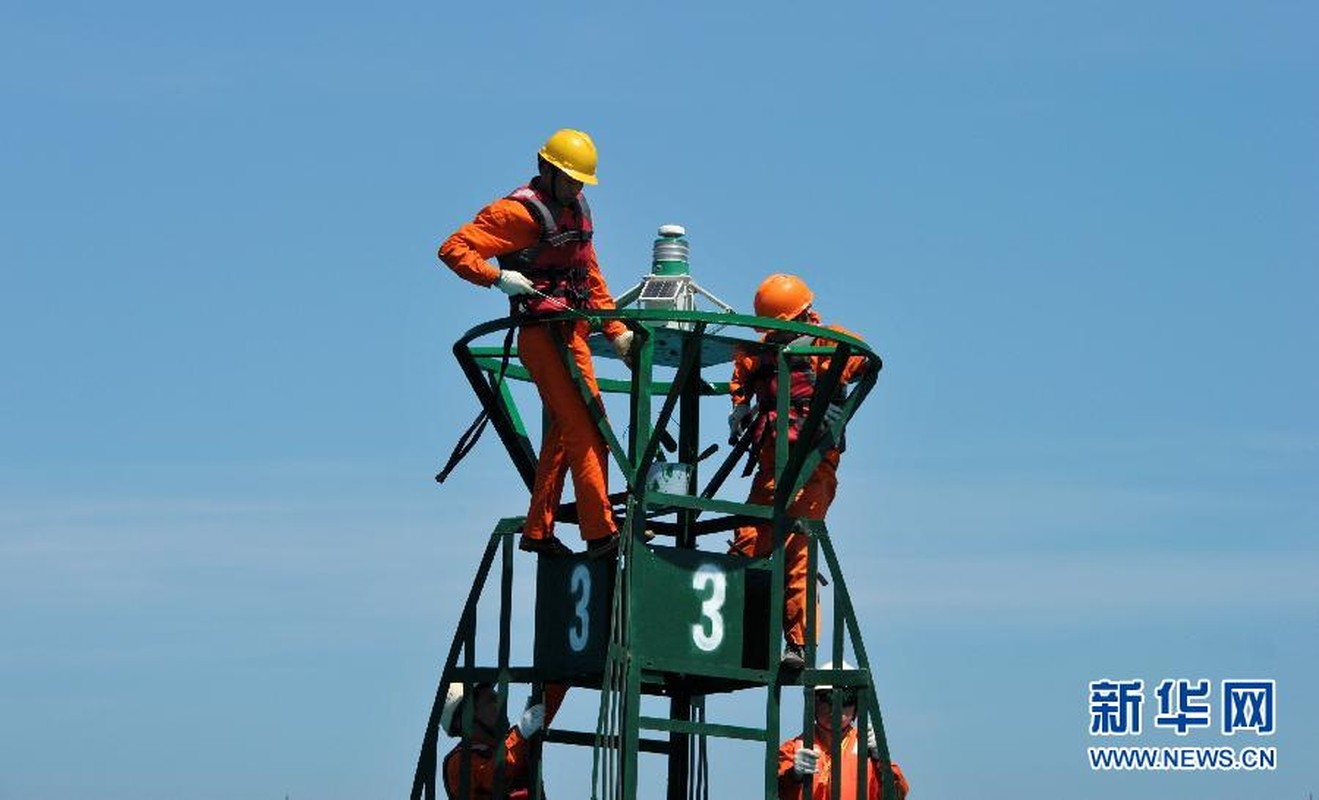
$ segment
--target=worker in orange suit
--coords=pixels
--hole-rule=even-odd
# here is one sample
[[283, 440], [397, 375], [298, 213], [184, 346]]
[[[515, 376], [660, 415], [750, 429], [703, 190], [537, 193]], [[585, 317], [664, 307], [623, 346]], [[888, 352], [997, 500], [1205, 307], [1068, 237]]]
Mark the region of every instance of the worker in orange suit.
[[[550, 417], [537, 463], [530, 505], [519, 548], [554, 557], [573, 552], [555, 536], [554, 523], [567, 469], [572, 475], [581, 534], [593, 556], [605, 556], [617, 550], [617, 532], [607, 491], [608, 448], [563, 359], [571, 357], [593, 397], [599, 394], [587, 340], [590, 325], [583, 319], [545, 323], [541, 318], [571, 310], [615, 308], [597, 261], [590, 210], [582, 191], [584, 184], [596, 184], [597, 150], [587, 133], [565, 128], [554, 133], [539, 151], [538, 174], [527, 184], [482, 209], [472, 221], [450, 236], [439, 249], [439, 258], [459, 276], [481, 286], [494, 286], [509, 295], [513, 314], [524, 318], [516, 339], [519, 358], [530, 373]], [[627, 358], [635, 335], [618, 320], [610, 320], [602, 328], [620, 356]]]
[[[530, 741], [551, 722], [566, 695], [567, 685], [546, 683], [544, 702], [530, 705], [512, 727], [501, 714], [499, 695], [492, 685], [482, 683], [475, 686], [470, 694], [473, 703], [471, 736], [461, 740], [445, 757], [442, 768], [444, 785], [449, 800], [492, 800], [497, 769], [496, 749], [502, 734], [505, 746], [504, 791], [501, 800], [525, 800], [531, 796]], [[449, 736], [461, 736], [463, 708], [469, 697], [462, 684], [452, 684], [448, 690], [439, 725]], [[464, 749], [469, 750], [468, 793], [466, 799], [460, 796]]]
[[[778, 789], [779, 800], [803, 800], [803, 787], [809, 775], [812, 784], [810, 800], [832, 800], [832, 758], [834, 738], [832, 727], [832, 685], [819, 685], [814, 690], [814, 726], [812, 748], [804, 747], [804, 735], [783, 742], [779, 750]], [[856, 717], [856, 694], [854, 689], [843, 688], [840, 692], [840, 727], [844, 734], [839, 745], [840, 771], [839, 800], [858, 800], [857, 777], [858, 735], [853, 723]], [[866, 782], [868, 800], [882, 800], [881, 768], [883, 763], [872, 725], [867, 732], [866, 754], [868, 758]], [[909, 785], [900, 767], [891, 761], [889, 767], [892, 774], [898, 800], [905, 800], [909, 791]], [[827, 663], [821, 668], [832, 669], [832, 663]], [[843, 670], [852, 668], [843, 661]]]
[[[777, 356], [771, 349], [741, 354], [736, 358], [729, 388], [733, 406], [729, 419], [731, 443], [741, 437], [748, 426], [754, 424], [753, 457], [757, 464], [747, 504], [772, 505], [775, 488], [775, 432], [777, 428]], [[794, 527], [787, 536], [785, 547], [784, 651], [781, 663], [785, 668], [799, 670], [805, 666], [805, 615], [808, 556], [808, 537]], [[775, 274], [762, 281], [753, 301], [757, 316], [820, 325], [821, 319], [812, 308], [813, 294], [804, 281], [793, 275]], [[787, 510], [788, 517], [823, 520], [836, 492], [841, 445], [828, 448]], [[789, 441], [795, 442], [815, 395], [815, 380], [829, 369], [829, 355], [804, 355], [787, 358], [791, 373], [789, 420]], [[757, 558], [768, 556], [773, 552], [773, 526], [768, 521], [738, 527], [729, 552]], [[842, 371], [838, 395], [832, 398], [823, 420], [831, 426], [841, 415], [844, 386], [860, 377], [868, 366], [864, 356], [851, 356]], [[798, 346], [834, 346], [830, 339], [769, 330], [761, 340]], [[832, 329], [859, 339], [842, 327], [827, 326]]]

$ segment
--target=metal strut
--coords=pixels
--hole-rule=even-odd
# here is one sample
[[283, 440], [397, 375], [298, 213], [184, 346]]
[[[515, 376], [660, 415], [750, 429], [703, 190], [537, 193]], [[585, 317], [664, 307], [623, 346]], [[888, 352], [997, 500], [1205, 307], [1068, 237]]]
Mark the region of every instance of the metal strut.
[[[612, 575], [612, 594], [589, 613], [591, 631], [608, 631], [594, 663], [567, 668], [555, 662], [564, 610], [577, 608], [556, 576], [571, 571], [548, 560], [537, 562], [536, 656], [531, 665], [511, 664], [513, 562], [512, 538], [525, 522], [520, 516], [502, 519], [491, 535], [455, 631], [425, 731], [412, 786], [411, 800], [435, 800], [439, 781], [439, 717], [449, 683], [498, 685], [505, 705], [509, 685], [527, 684], [537, 698], [547, 680], [600, 690], [594, 732], [547, 730], [545, 744], [592, 746], [591, 800], [636, 800], [640, 752], [656, 753], [670, 760], [668, 800], [708, 800], [710, 793], [709, 737], [749, 740], [764, 744], [764, 798], [776, 799], [777, 753], [783, 687], [800, 686], [807, 705], [802, 716], [807, 743], [813, 726], [812, 687], [822, 684], [858, 692], [857, 735], [876, 730], [884, 797], [896, 797], [889, 764], [889, 748], [860, 625], [825, 523], [789, 516], [791, 503], [875, 385], [883, 362], [863, 341], [830, 328], [720, 312], [628, 309], [597, 313], [598, 320], [623, 319], [636, 335], [628, 380], [598, 378], [600, 393], [628, 395], [627, 437], [616, 436], [598, 395], [589, 392], [572, 359], [564, 360], [626, 484], [620, 518], [620, 546], [611, 571], [590, 567], [601, 581]], [[768, 506], [719, 496], [735, 465], [754, 444], [748, 430], [699, 491], [701, 399], [728, 393], [727, 383], [706, 381], [703, 369], [726, 370], [737, 353], [748, 350], [772, 353], [779, 372], [773, 467], [776, 493]], [[476, 326], [453, 349], [489, 420], [529, 488], [535, 472], [535, 452], [508, 384], [531, 378], [511, 357], [512, 330], [522, 321], [509, 318]], [[794, 675], [778, 667], [778, 645], [783, 622], [785, 546], [789, 536], [807, 536], [807, 574], [826, 573], [832, 583], [834, 618], [828, 649], [836, 664], [850, 647], [859, 668], [845, 671], [808, 668]], [[788, 439], [790, 359], [817, 355], [830, 359], [793, 443]], [[707, 717], [706, 697], [758, 687], [767, 690], [763, 726], [724, 725]], [[775, 547], [769, 558], [750, 560], [699, 546], [703, 537], [751, 524], [772, 525]], [[501, 555], [497, 664], [482, 664], [477, 656], [478, 610], [497, 554]], [[824, 411], [850, 357], [863, 358], [868, 366], [845, 399], [841, 419], [826, 425]], [[661, 459], [660, 440], [689, 471], [687, 489], [649, 484], [650, 467]], [[763, 341], [757, 331], [767, 329], [830, 343], [802, 348]], [[640, 699], [645, 694], [669, 697], [670, 717], [641, 716]], [[807, 664], [816, 663], [817, 614], [806, 613]], [[531, 798], [540, 798], [540, 738], [532, 744]], [[509, 784], [502, 745], [494, 753], [496, 796]], [[466, 797], [471, 753], [460, 750], [461, 795]], [[617, 357], [598, 337], [591, 344], [597, 360]], [[476, 338], [504, 334], [503, 348], [475, 344]], [[559, 507], [559, 520], [575, 520], [575, 503]], [[818, 591], [813, 580], [808, 585], [807, 608], [816, 608]], [[668, 741], [641, 737], [643, 729], [667, 733]], [[713, 642], [715, 617], [728, 646]], [[657, 367], [674, 370], [670, 381], [656, 379]], [[859, 759], [857, 782], [865, 787], [865, 759]], [[473, 723], [469, 707], [461, 723], [469, 732]], [[836, 766], [832, 777], [835, 796], [841, 784]], [[575, 555], [573, 565], [591, 563]]]

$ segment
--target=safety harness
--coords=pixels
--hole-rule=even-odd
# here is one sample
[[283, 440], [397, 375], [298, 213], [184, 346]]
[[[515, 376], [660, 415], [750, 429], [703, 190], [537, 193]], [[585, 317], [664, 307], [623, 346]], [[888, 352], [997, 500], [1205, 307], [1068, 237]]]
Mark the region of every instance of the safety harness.
[[496, 257], [501, 268], [524, 273], [541, 295], [518, 295], [510, 298], [511, 315], [538, 316], [562, 312], [564, 308], [581, 309], [589, 305], [589, 287], [587, 275], [593, 228], [589, 205], [581, 194], [570, 204], [561, 204], [539, 190], [535, 181], [508, 194], [508, 198], [523, 203], [540, 227], [540, 236], [536, 245]]
[[[767, 349], [759, 354], [756, 365], [747, 380], [756, 404], [757, 412], [753, 426], [752, 443], [748, 450], [748, 458], [742, 475], [750, 475], [759, 461], [761, 451], [772, 439], [777, 429], [778, 363], [776, 349]], [[817, 375], [810, 354], [786, 355], [790, 379], [788, 411], [788, 432], [790, 445], [796, 442], [810, 408], [815, 392]], [[787, 348], [812, 346], [815, 341], [814, 335], [804, 334], [790, 341]], [[832, 402], [841, 402], [846, 396], [846, 386], [840, 382]], [[837, 448], [840, 453], [846, 449], [845, 435], [839, 439]]]
[[[459, 786], [449, 786], [448, 779], [450, 759], [460, 758], [463, 747], [460, 743], [445, 758], [441, 767], [441, 773], [446, 795], [451, 800], [464, 800], [458, 797]], [[524, 785], [516, 786], [507, 787], [505, 797], [509, 800], [528, 800], [530, 796], [530, 789]], [[486, 745], [471, 743], [470, 747], [472, 760], [480, 757], [493, 761], [493, 749]], [[468, 787], [473, 797], [478, 796]], [[525, 784], [526, 780], [515, 782]], [[541, 798], [545, 796], [542, 787]]]
[[[535, 245], [496, 257], [501, 268], [520, 272], [526, 276], [540, 295], [518, 295], [510, 297], [510, 317], [532, 318], [585, 308], [589, 305], [589, 287], [587, 276], [593, 227], [589, 205], [581, 193], [571, 204], [560, 204], [541, 191], [534, 180], [509, 194], [507, 198], [520, 202], [527, 208], [540, 227], [540, 237]], [[474, 447], [489, 423], [489, 413], [483, 408], [461, 436], [445, 465], [434, 478], [442, 484], [457, 465]], [[514, 328], [510, 327], [505, 337], [500, 367], [491, 388], [497, 393], [504, 378], [511, 352]]]

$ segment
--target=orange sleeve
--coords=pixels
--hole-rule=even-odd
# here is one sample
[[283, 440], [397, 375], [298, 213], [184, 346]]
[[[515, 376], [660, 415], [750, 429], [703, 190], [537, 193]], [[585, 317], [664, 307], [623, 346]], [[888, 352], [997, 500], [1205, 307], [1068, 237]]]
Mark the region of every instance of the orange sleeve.
[[[496, 770], [496, 761], [491, 751], [472, 751], [470, 758], [469, 800], [492, 797]], [[505, 740], [506, 752], [504, 785], [507, 789], [516, 779], [520, 779], [525, 771], [527, 744], [514, 726], [509, 732]], [[462, 758], [459, 746], [444, 763], [446, 791], [451, 795], [457, 795], [460, 785]]]
[[[529, 741], [523, 737], [517, 726], [512, 726], [505, 739], [506, 761], [505, 787], [511, 786], [515, 780], [520, 781], [526, 776], [531, 752]], [[568, 685], [551, 683], [546, 684], [543, 701], [545, 705], [545, 726], [549, 725], [561, 705], [568, 690]], [[494, 762], [492, 758], [488, 763], [490, 773], [483, 780], [487, 797], [493, 791], [494, 773]]]
[[729, 381], [729, 392], [733, 405], [747, 405], [753, 400], [751, 394], [752, 388], [747, 383], [754, 368], [755, 357], [739, 352], [734, 356], [734, 366], [732, 375]]
[[520, 202], [503, 197], [483, 208], [472, 222], [465, 224], [445, 240], [438, 252], [438, 257], [458, 275], [464, 279], [481, 286], [491, 286], [498, 278], [499, 268], [489, 262], [490, 258], [534, 246], [540, 239], [540, 228], [528, 209]]
[[[867, 794], [870, 800], [882, 800], [883, 796], [881, 775], [877, 767], [881, 762], [871, 759], [867, 759], [869, 772], [867, 779]], [[897, 800], [905, 800], [909, 791], [909, 785], [900, 767], [895, 763], [890, 764], [897, 795]]]
[[905, 800], [909, 792], [909, 784], [902, 770], [896, 762], [892, 762], [891, 767], [898, 796], [898, 800]]
[[[506, 774], [505, 783], [506, 787], [516, 778], [521, 778], [526, 771], [526, 765], [529, 748], [528, 742], [522, 735], [516, 726], [512, 726], [505, 739], [506, 753]], [[493, 787], [493, 759], [491, 765], [491, 782], [489, 786]]]
[[[446, 756], [443, 762], [443, 777], [446, 793], [450, 797], [455, 796], [460, 790], [460, 782], [459, 778], [461, 766], [460, 756], [450, 755]], [[475, 759], [475, 753], [472, 758]]]
[[[488, 752], [478, 752], [474, 750], [470, 755], [469, 800], [490, 797], [493, 789], [494, 769], [494, 761]], [[454, 753], [445, 761], [445, 782], [447, 795], [456, 797], [461, 787], [462, 753], [456, 748]]]
[[[528, 741], [523, 737], [517, 727], [512, 726], [505, 739], [506, 756], [505, 761], [505, 787], [511, 786], [514, 781], [523, 778], [527, 770], [527, 763], [530, 750]], [[471, 762], [471, 798], [489, 797], [493, 790], [495, 774], [495, 760], [492, 753], [484, 755], [473, 752]], [[568, 690], [567, 685], [550, 683], [545, 686], [544, 702], [546, 706], [545, 725], [549, 724], [561, 705]], [[446, 763], [446, 782], [456, 794], [459, 784], [459, 774], [461, 767], [461, 756], [455, 756]]]
[[[466, 224], [444, 241], [438, 252], [439, 258], [459, 276], [480, 286], [490, 286], [498, 279], [499, 268], [489, 262], [491, 258], [533, 246], [540, 241], [540, 227], [526, 206], [515, 200], [501, 198], [482, 209], [473, 221]], [[592, 244], [588, 254], [587, 279], [591, 309], [612, 310], [616, 306], [601, 272]], [[610, 320], [603, 324], [604, 333], [611, 341], [627, 329], [621, 321]]]
[[[866, 369], [868, 363], [866, 357], [858, 355], [849, 357], [848, 361], [843, 370], [841, 378], [841, 383], [851, 383], [859, 379]], [[828, 370], [830, 363], [829, 357], [817, 357], [816, 370], [817, 374], [822, 374]], [[829, 325], [828, 328], [863, 341], [859, 335], [845, 328], [835, 325]], [[826, 339], [817, 339], [816, 344], [820, 346], [830, 346], [837, 343]]]
[[797, 750], [802, 746], [801, 738], [794, 738], [786, 741], [780, 746], [778, 756], [778, 800], [801, 800], [803, 792], [803, 784], [793, 772], [794, 760]]

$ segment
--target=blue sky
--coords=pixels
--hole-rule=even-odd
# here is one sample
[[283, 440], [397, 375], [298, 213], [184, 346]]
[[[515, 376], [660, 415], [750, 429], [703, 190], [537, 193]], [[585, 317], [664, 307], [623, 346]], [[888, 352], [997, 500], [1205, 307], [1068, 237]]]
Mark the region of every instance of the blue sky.
[[[853, 425], [830, 525], [859, 598], [893, 749], [919, 797], [1304, 798], [1316, 788], [1319, 632], [1319, 380], [1315, 374], [1319, 191], [1318, 10], [1303, 2], [947, 3], [483, 7], [429, 3], [31, 4], [6, 8], [0, 32], [0, 361], [0, 797], [398, 797], [406, 792], [439, 666], [476, 560], [495, 518], [523, 512], [526, 494], [492, 438], [441, 488], [429, 477], [475, 409], [448, 348], [471, 324], [503, 313], [500, 296], [459, 282], [432, 255], [446, 233], [528, 177], [538, 143], [561, 125], [590, 130], [601, 148], [600, 185], [591, 190], [605, 275], [619, 292], [645, 272], [656, 225], [686, 224], [698, 280], [742, 309], [764, 273], [789, 269], [809, 278], [823, 316], [863, 334], [886, 359], [881, 385]], [[1086, 767], [1086, 682], [1102, 678], [1277, 678], [1280, 768], [1272, 774], [1094, 774]], [[578, 791], [577, 753], [549, 765], [555, 795]], [[745, 750], [729, 747], [716, 765], [715, 786], [732, 787]], [[593, 719], [592, 697], [570, 698], [564, 721]]]

